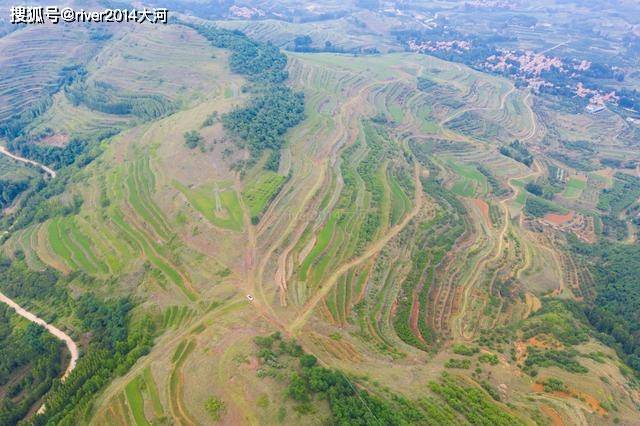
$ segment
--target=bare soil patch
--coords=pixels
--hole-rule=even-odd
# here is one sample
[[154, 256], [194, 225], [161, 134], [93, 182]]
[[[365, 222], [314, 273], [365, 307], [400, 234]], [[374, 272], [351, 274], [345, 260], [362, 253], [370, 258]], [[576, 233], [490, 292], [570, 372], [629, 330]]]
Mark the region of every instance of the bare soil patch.
[[558, 214], [550, 213], [544, 216], [544, 219], [548, 222], [557, 225], [561, 225], [572, 220], [574, 216], [574, 213], [575, 212], [571, 211], [566, 214], [562, 215]]
[[487, 203], [484, 200], [475, 198], [477, 199], [472, 199], [472, 201], [476, 207], [480, 210], [484, 218], [486, 223], [491, 226], [491, 223], [489, 213], [489, 207]]
[[48, 136], [38, 141], [39, 144], [42, 145], [57, 147], [64, 147], [68, 143], [70, 138], [68, 134], [53, 134], [55, 135]]
[[551, 421], [554, 426], [562, 426], [565, 424], [564, 423], [561, 417], [556, 410], [551, 407], [547, 405], [541, 405], [540, 408], [543, 414], [550, 418]]

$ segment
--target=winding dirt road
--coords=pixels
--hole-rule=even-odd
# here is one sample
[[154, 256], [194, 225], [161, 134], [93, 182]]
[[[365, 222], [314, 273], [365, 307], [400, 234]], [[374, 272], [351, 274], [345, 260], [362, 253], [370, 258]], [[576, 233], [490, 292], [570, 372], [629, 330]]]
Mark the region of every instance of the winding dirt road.
[[19, 315], [34, 323], [41, 325], [57, 338], [65, 343], [70, 353], [71, 357], [69, 364], [62, 378], [63, 381], [72, 372], [76, 365], [79, 356], [79, 352], [76, 343], [71, 338], [71, 337], [56, 327], [46, 322], [32, 313], [23, 308], [11, 299], [0, 292], [0, 302], [7, 304], [10, 307]]
[[372, 245], [361, 255], [343, 264], [335, 271], [331, 275], [322, 285], [319, 289], [305, 304], [302, 311], [297, 317], [289, 326], [287, 330], [289, 334], [293, 335], [305, 325], [314, 308], [323, 298], [327, 296], [332, 289], [336, 284], [339, 277], [345, 273], [351, 268], [367, 260], [381, 251], [392, 238], [399, 234], [418, 213], [422, 207], [423, 197], [422, 184], [420, 180], [420, 166], [414, 161], [414, 176], [415, 194], [414, 207], [411, 212], [404, 217], [402, 221], [391, 228], [386, 235], [379, 239]]
[[52, 169], [42, 164], [26, 158], [15, 155], [8, 151], [5, 147], [0, 145], [0, 154], [3, 154], [15, 160], [38, 167], [50, 175], [51, 179], [56, 177], [56, 172]]

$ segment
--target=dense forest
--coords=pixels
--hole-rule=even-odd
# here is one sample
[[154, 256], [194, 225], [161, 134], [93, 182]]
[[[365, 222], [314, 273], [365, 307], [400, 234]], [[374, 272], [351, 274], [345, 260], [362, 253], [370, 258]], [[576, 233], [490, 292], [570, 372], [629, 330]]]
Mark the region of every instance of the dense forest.
[[499, 149], [500, 153], [511, 158], [530, 167], [533, 162], [533, 157], [525, 145], [518, 140], [516, 140], [508, 145], [503, 146]]
[[[87, 335], [88, 341], [74, 371], [64, 382], [53, 378], [58, 376], [59, 368], [54, 371], [49, 369], [47, 374], [37, 369], [30, 370], [32, 375], [41, 374], [37, 378], [48, 385], [42, 386], [26, 410], [51, 387], [45, 398], [47, 408], [46, 412], [33, 418], [36, 425], [51, 424], [74, 424], [76, 419], [85, 415], [93, 399], [102, 388], [116, 376], [124, 374], [138, 358], [150, 351], [155, 331], [154, 323], [146, 316], [133, 322], [131, 314], [134, 304], [128, 299], [102, 299], [92, 293], [86, 292], [78, 296], [72, 296], [67, 288], [71, 281], [81, 282], [86, 287], [105, 285], [86, 276], [76, 273], [65, 276], [50, 268], [39, 271], [30, 270], [22, 259], [22, 255], [18, 253], [16, 259], [0, 258], [0, 291], [30, 307], [45, 307], [52, 310], [41, 314], [45, 319], [54, 315], [61, 317], [69, 317], [79, 326], [73, 333]], [[15, 347], [16, 353], [1, 352], [4, 345], [0, 347], [0, 369], [4, 360], [38, 359], [48, 360], [52, 357], [42, 355], [50, 352], [29, 352], [29, 347]], [[54, 339], [59, 365], [60, 343]], [[26, 411], [14, 417], [18, 419], [24, 416]], [[52, 337], [46, 332], [41, 339]], [[39, 336], [33, 329], [32, 335]], [[37, 350], [45, 351], [45, 346]], [[3, 377], [0, 371], [0, 384]], [[2, 332], [0, 324], [0, 337]]]
[[286, 70], [287, 58], [278, 48], [270, 43], [261, 43], [251, 39], [239, 31], [234, 31], [208, 26], [186, 23], [182, 23], [195, 29], [216, 47], [228, 49], [232, 52], [228, 63], [232, 71], [246, 77], [250, 81], [256, 83], [270, 83], [275, 84], [282, 83], [289, 77]]
[[20, 194], [29, 187], [29, 179], [21, 180], [12, 180], [0, 179], [0, 210], [10, 206], [17, 197]]
[[233, 134], [246, 141], [253, 158], [257, 158], [261, 152], [268, 149], [273, 153], [266, 167], [277, 172], [279, 161], [279, 153], [284, 141], [284, 135], [288, 129], [296, 125], [304, 119], [304, 99], [302, 94], [294, 92], [286, 86], [276, 86], [267, 89], [251, 100], [246, 107], [236, 109], [222, 117], [222, 121], [225, 127]]
[[148, 353], [153, 343], [154, 325], [150, 318], [145, 317], [134, 324], [131, 318], [132, 303], [126, 299], [115, 299], [104, 301], [87, 292], [76, 301], [75, 315], [80, 319], [83, 331], [90, 333], [92, 337], [84, 356], [79, 359], [77, 366], [64, 382], [56, 382], [50, 393], [46, 397], [47, 411], [42, 415], [38, 415], [34, 420], [34, 425], [55, 424], [74, 424], [77, 418], [87, 415], [93, 400], [100, 390], [116, 377], [127, 372], [138, 358]]
[[283, 83], [289, 77], [286, 70], [287, 58], [278, 48], [269, 43], [262, 43], [255, 41], [238, 31], [232, 31], [206, 26], [187, 24], [192, 27], [209, 40], [214, 46], [231, 50], [229, 62], [231, 70], [246, 77], [252, 84], [248, 89], [253, 95], [245, 107], [239, 107], [222, 116], [222, 122], [226, 129], [246, 143], [252, 155], [252, 162], [256, 161], [265, 150], [270, 150], [270, 156], [265, 167], [276, 172], [278, 168], [281, 148], [284, 143], [284, 135], [288, 129], [293, 127], [304, 119], [304, 97], [302, 93], [293, 91]]
[[42, 327], [22, 319], [15, 314], [12, 309], [0, 303], [0, 425], [11, 425], [15, 424], [26, 415], [33, 405], [50, 389], [54, 379], [60, 375], [63, 370], [62, 362], [63, 344]]
[[594, 299], [588, 302], [585, 308], [586, 315], [589, 321], [602, 335], [602, 340], [614, 347], [629, 366], [640, 373], [640, 287], [638, 283], [638, 276], [640, 269], [640, 246], [615, 243], [604, 241], [592, 246], [578, 241], [574, 236], [570, 241], [570, 247], [576, 253], [584, 257], [589, 263], [594, 274], [596, 289], [596, 295]]

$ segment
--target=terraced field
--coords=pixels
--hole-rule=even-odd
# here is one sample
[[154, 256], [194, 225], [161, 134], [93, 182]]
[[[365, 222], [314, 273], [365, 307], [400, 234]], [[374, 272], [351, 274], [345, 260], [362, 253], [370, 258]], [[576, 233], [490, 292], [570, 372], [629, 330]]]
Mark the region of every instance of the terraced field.
[[0, 120], [6, 121], [44, 103], [47, 98], [60, 84], [63, 68], [70, 64], [81, 63], [87, 60], [97, 46], [91, 42], [89, 31], [79, 27], [66, 31], [62, 27], [48, 26], [33, 26], [26, 30], [14, 32], [0, 39], [1, 64], [3, 71], [3, 75], [0, 81]]
[[[586, 423], [624, 421], [636, 418], [635, 394], [615, 352], [588, 335], [579, 343], [568, 343], [573, 315], [555, 301], [588, 298], [592, 280], [583, 264], [562, 248], [564, 233], [530, 214], [530, 199], [588, 214], [608, 181], [601, 173], [573, 174], [548, 200], [531, 192], [528, 182], [548, 183], [549, 158], [544, 157], [543, 136], [551, 122], [542, 123], [531, 95], [508, 81], [425, 55], [405, 53], [359, 56], [322, 53], [287, 53], [288, 86], [305, 94], [305, 120], [285, 134], [278, 168], [265, 169], [266, 156], [251, 159], [247, 146], [226, 132], [222, 123], [204, 123], [252, 99], [247, 80], [230, 72], [228, 50], [214, 48], [191, 27], [173, 24], [160, 27], [140, 26], [122, 31], [86, 64], [86, 87], [113, 87], [118, 99], [163, 99], [170, 108], [158, 115], [112, 114], [58, 92], [51, 107], [34, 122], [33, 131], [51, 126], [55, 134], [91, 134], [110, 127], [121, 131], [103, 142], [98, 157], [69, 178], [65, 190], [52, 199], [74, 209], [23, 228], [8, 230], [1, 248], [6, 255], [23, 258], [30, 268], [40, 270], [48, 266], [70, 276], [80, 273], [103, 285], [93, 290], [107, 297], [127, 295], [137, 304], [131, 321], [152, 323], [156, 333], [153, 347], [107, 386], [79, 421], [98, 424], [232, 424], [321, 423], [331, 412], [331, 404], [318, 395], [309, 411], [287, 386], [293, 370], [310, 358], [280, 362], [278, 356], [313, 354], [320, 366], [336, 370], [354, 388], [449, 424], [475, 424], [478, 415], [497, 419], [496, 424], [544, 424], [577, 416]], [[226, 25], [247, 29], [250, 34], [282, 44], [299, 25], [268, 21], [253, 23], [238, 21]], [[499, 147], [517, 138], [537, 155], [530, 167], [500, 153]], [[555, 349], [591, 372], [570, 371], [539, 353]], [[189, 149], [184, 134], [195, 130], [202, 136], [200, 149]], [[552, 377], [560, 377], [568, 390], [561, 394], [548, 390]], [[276, 332], [280, 343], [262, 346], [258, 338]], [[319, 37], [327, 30], [317, 23], [314, 28]], [[432, 83], [419, 89], [419, 77]]]

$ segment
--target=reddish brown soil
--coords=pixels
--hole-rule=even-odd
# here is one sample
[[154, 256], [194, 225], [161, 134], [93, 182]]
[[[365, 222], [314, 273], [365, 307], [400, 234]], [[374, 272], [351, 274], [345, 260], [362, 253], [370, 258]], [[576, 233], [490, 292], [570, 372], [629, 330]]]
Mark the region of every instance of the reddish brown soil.
[[393, 317], [395, 314], [397, 310], [397, 306], [398, 306], [397, 300], [394, 300], [393, 304], [392, 304], [390, 312], [390, 316]]
[[[606, 415], [607, 411], [601, 406], [599, 401], [594, 396], [587, 393], [577, 391], [573, 389], [569, 389], [568, 392], [562, 391], [555, 391], [551, 393], [555, 396], [562, 398], [575, 398], [583, 401], [596, 413], [602, 416]], [[532, 385], [532, 390], [537, 393], [541, 393], [544, 392], [544, 384], [537, 382]], [[553, 420], [554, 416], [550, 412], [546, 412], [541, 405], [541, 410]], [[559, 424], [563, 424], [560, 418], [560, 423], [556, 423], [554, 420], [554, 425]], [[554, 411], [556, 416], [558, 413]]]
[[564, 215], [562, 215], [550, 213], [544, 216], [544, 219], [549, 222], [558, 225], [560, 225], [573, 219], [574, 213], [571, 211]]
[[540, 405], [540, 409], [545, 415], [551, 419], [553, 425], [556, 426], [562, 426], [565, 424], [564, 423], [561, 417], [556, 410], [549, 406], [545, 405]]
[[491, 224], [489, 213], [489, 207], [488, 205], [484, 200], [480, 199], [472, 199], [473, 203], [477, 206], [482, 213], [482, 214], [485, 219], [485, 220], [488, 225], [492, 225]]
[[592, 395], [582, 392], [571, 392], [577, 397], [584, 400], [595, 412], [602, 416], [606, 415], [607, 411], [601, 406], [599, 401]]
[[411, 315], [410, 320], [410, 327], [413, 333], [421, 342], [427, 344], [423, 337], [418, 327], [418, 322], [420, 310], [420, 304], [417, 295], [417, 291], [416, 291], [413, 298], [413, 302]]
[[526, 356], [527, 348], [531, 346], [541, 349], [545, 349], [552, 348], [557, 349], [562, 347], [562, 345], [556, 342], [550, 342], [543, 340], [539, 339], [535, 336], [525, 341], [519, 341], [515, 343], [516, 347], [516, 358], [518, 363], [522, 362]]

